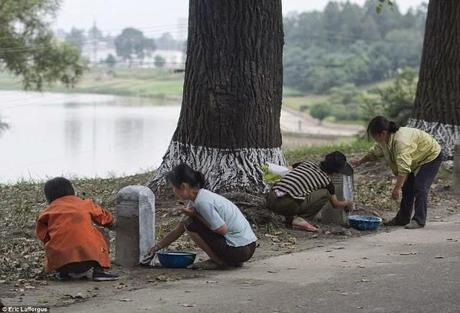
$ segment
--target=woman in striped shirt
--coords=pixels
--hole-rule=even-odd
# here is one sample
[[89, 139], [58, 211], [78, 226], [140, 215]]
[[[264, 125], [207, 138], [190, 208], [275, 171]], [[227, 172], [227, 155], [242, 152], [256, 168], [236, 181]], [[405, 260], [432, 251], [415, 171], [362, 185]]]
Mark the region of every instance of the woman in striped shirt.
[[346, 161], [346, 157], [338, 150], [327, 155], [323, 161], [318, 165], [311, 162], [302, 162], [273, 186], [268, 198], [268, 207], [275, 213], [285, 216], [287, 225], [295, 229], [299, 229], [307, 231], [317, 231], [316, 227], [311, 224], [308, 220], [312, 220], [326, 203], [328, 201], [336, 208], [350, 209], [352, 205], [352, 201], [342, 201], [338, 200], [335, 194], [335, 188], [332, 182], [331, 177], [336, 174], [341, 174], [349, 176], [353, 174], [353, 169]]

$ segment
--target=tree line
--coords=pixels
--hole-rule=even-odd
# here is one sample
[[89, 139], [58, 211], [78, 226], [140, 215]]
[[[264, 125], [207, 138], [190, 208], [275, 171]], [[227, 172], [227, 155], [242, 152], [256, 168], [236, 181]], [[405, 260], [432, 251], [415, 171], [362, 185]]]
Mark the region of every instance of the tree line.
[[418, 68], [420, 63], [427, 6], [424, 4], [403, 14], [395, 2], [392, 6], [384, 6], [379, 14], [376, 13], [378, 2], [373, 0], [367, 0], [363, 6], [349, 2], [341, 3], [333, 1], [329, 2], [323, 11], [296, 13], [288, 14], [284, 19], [285, 44], [283, 61], [284, 65], [284, 85], [305, 93], [326, 93], [330, 88], [350, 83], [357, 85], [361, 85], [379, 81], [395, 76], [399, 70], [407, 66]]

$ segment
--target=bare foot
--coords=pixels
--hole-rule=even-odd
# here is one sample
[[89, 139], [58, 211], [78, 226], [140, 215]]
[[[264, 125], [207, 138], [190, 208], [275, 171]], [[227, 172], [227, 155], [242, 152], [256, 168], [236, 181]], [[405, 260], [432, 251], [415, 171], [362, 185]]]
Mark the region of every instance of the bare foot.
[[220, 265], [210, 259], [203, 261], [194, 263], [187, 267], [188, 269], [203, 270], [218, 270], [223, 269], [226, 267], [221, 265]]
[[292, 227], [293, 229], [302, 230], [309, 232], [315, 232], [318, 230], [315, 226], [311, 224], [306, 220], [300, 217], [297, 217], [293, 219], [292, 223]]

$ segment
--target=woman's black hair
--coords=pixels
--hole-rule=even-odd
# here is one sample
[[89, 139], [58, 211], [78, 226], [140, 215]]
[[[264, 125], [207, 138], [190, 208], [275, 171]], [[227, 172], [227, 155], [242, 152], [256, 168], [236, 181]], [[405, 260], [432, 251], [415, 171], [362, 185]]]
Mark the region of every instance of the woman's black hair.
[[179, 188], [182, 183], [188, 183], [192, 187], [199, 188], [203, 188], [205, 185], [205, 177], [201, 172], [193, 170], [192, 168], [187, 165], [182, 163], [171, 170], [166, 176], [167, 181], [177, 188]]
[[367, 133], [368, 137], [370, 137], [378, 134], [384, 131], [388, 131], [390, 133], [396, 133], [399, 129], [400, 127], [394, 122], [389, 120], [382, 116], [375, 116], [369, 123], [367, 129]]
[[44, 191], [48, 204], [59, 198], [64, 196], [75, 195], [75, 192], [71, 182], [67, 179], [63, 177], [57, 177], [47, 181], [44, 186]]

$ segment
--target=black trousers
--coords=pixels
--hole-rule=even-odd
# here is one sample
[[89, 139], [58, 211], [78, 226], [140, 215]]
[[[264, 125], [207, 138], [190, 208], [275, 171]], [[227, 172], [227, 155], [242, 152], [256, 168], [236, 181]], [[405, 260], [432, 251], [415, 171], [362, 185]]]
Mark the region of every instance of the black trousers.
[[255, 251], [256, 247], [256, 242], [253, 242], [245, 246], [236, 247], [230, 246], [227, 243], [225, 237], [212, 231], [203, 223], [199, 220], [195, 218], [188, 218], [185, 226], [188, 231], [196, 233], [201, 237], [216, 255], [220, 258], [228, 265], [232, 266], [236, 266], [240, 264], [249, 260], [253, 255]]
[[413, 218], [418, 224], [422, 225], [426, 224], [428, 195], [431, 185], [439, 170], [442, 160], [441, 152], [437, 158], [421, 166], [417, 174], [413, 173], [409, 174], [402, 188], [402, 199], [400, 205], [400, 210], [395, 218], [398, 223], [404, 225], [410, 222], [413, 211], [415, 211]]

